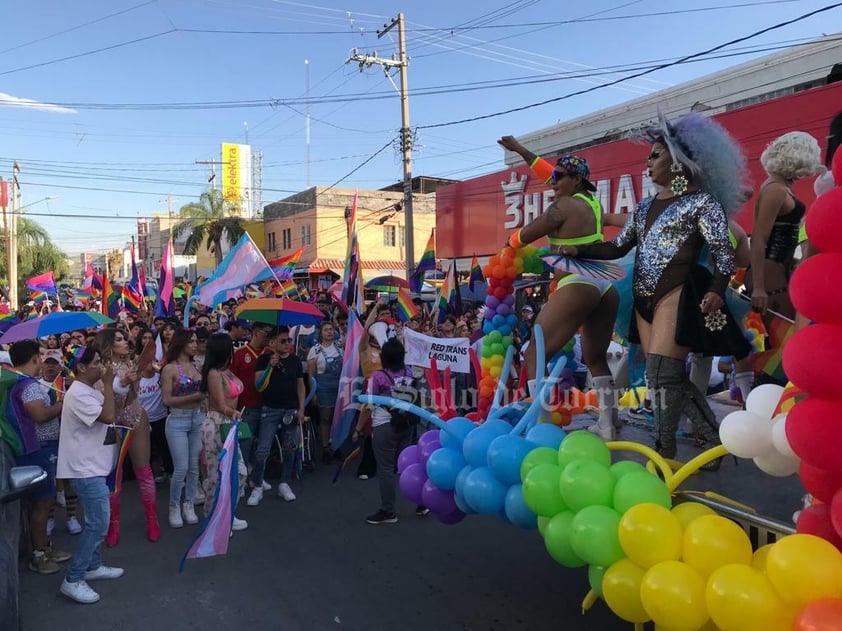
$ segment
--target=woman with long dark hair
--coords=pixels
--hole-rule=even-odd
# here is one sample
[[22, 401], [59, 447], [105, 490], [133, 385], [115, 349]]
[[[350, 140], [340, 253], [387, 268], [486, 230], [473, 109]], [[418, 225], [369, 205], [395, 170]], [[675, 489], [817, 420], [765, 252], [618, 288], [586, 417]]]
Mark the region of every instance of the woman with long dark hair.
[[[207, 393], [207, 411], [202, 429], [202, 443], [204, 454], [205, 478], [203, 484], [206, 497], [205, 512], [207, 517], [212, 506], [219, 480], [219, 456], [224, 440], [221, 434], [221, 426], [235, 418], [240, 419], [241, 412], [236, 408], [237, 400], [243, 389], [242, 381], [229, 369], [233, 355], [233, 343], [228, 333], [217, 333], [209, 336], [201, 377], [201, 392]], [[237, 464], [239, 476], [239, 497], [243, 494], [247, 473], [242, 455], [238, 448], [238, 459]], [[245, 530], [248, 526], [246, 521], [233, 517], [232, 530]]]
[[[336, 330], [330, 321], [324, 321], [318, 328], [318, 342], [310, 350], [307, 357], [307, 368], [308, 374], [316, 379], [317, 385], [317, 392], [315, 400], [319, 410], [319, 430], [323, 453], [323, 462], [328, 465], [332, 460], [332, 451], [330, 443], [330, 434], [334, 411], [338, 395], [340, 374], [343, 356], [343, 352], [336, 342]], [[339, 448], [335, 444], [333, 448]]]

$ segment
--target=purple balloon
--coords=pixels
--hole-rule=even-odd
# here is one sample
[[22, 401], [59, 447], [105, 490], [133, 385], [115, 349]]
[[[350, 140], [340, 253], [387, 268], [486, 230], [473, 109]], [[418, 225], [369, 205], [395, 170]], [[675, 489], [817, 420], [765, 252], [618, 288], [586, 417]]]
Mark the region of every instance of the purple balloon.
[[514, 295], [512, 294], [507, 294], [504, 298], [502, 302], [508, 306], [511, 307], [514, 305], [515, 299]]
[[507, 305], [503, 303], [500, 303], [496, 309], [496, 313], [505, 316], [509, 315], [511, 312], [511, 308]]
[[488, 294], [485, 303], [488, 308], [494, 309], [498, 306], [500, 302], [498, 298], [492, 294]]
[[421, 465], [417, 463], [411, 465], [399, 475], [399, 486], [402, 493], [409, 501], [417, 505], [423, 504], [422, 495], [422, 490], [424, 485], [427, 480], [426, 469]]
[[437, 513], [434, 513], [437, 518], [443, 524], [448, 525], [452, 525], [456, 524], [460, 522], [466, 517], [466, 513], [458, 509], [446, 515], [441, 515]]
[[440, 430], [436, 429], [436, 430], [427, 431], [420, 437], [418, 441], [418, 446], [420, 450], [426, 443], [433, 442], [440, 442]]
[[432, 454], [434, 452], [442, 447], [440, 441], [426, 441], [423, 445], [419, 443], [419, 451], [420, 455], [419, 459], [419, 463], [424, 466], [426, 471], [427, 462]]
[[454, 511], [459, 510], [453, 497], [453, 492], [439, 489], [428, 479], [422, 487], [422, 504], [438, 515], [446, 515]]
[[418, 463], [420, 454], [417, 445], [410, 445], [401, 451], [398, 457], [397, 464], [398, 472], [401, 473], [409, 467], [410, 465]]
[[496, 312], [493, 308], [486, 306], [483, 310], [483, 319], [488, 320], [492, 320]]

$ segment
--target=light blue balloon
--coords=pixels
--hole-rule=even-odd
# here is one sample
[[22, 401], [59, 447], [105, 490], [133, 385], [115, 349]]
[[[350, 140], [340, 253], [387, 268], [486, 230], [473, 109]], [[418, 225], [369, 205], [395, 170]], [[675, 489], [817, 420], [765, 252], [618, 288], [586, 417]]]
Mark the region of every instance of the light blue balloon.
[[510, 328], [516, 326], [518, 321], [517, 315], [515, 314], [509, 314], [506, 318], [506, 323]]
[[487, 455], [490, 444], [494, 439], [511, 431], [511, 426], [503, 421], [497, 420], [491, 420], [472, 430], [464, 439], [462, 445], [462, 451], [466, 461], [470, 465], [474, 467], [487, 467]]
[[491, 332], [495, 330], [495, 328], [491, 321], [492, 320], [485, 320], [483, 323], [483, 333], [488, 336]]
[[466, 514], [476, 514], [476, 512], [467, 502], [461, 494], [454, 492], [454, 501], [459, 509]]
[[537, 446], [548, 447], [552, 449], [558, 449], [567, 434], [559, 427], [550, 423], [539, 423], [529, 429], [526, 435], [526, 440]]
[[490, 443], [487, 456], [487, 463], [497, 479], [506, 485], [520, 484], [520, 467], [525, 456], [534, 448], [535, 445], [520, 437], [507, 434], [496, 438]]
[[456, 479], [460, 472], [465, 466], [466, 462], [461, 452], [454, 449], [446, 448], [440, 448], [433, 452], [427, 461], [426, 468], [429, 479], [437, 488], [444, 490], [453, 490], [455, 487]]
[[505, 512], [509, 520], [512, 524], [525, 529], [537, 529], [537, 515], [531, 511], [524, 501], [522, 487], [521, 483], [510, 486], [506, 494], [505, 503]]
[[479, 467], [468, 474], [463, 484], [464, 498], [468, 504], [475, 509], [477, 513], [489, 515], [500, 513], [504, 508], [506, 495], [508, 488], [498, 481], [488, 467]]
[[506, 319], [506, 317], [499, 314], [495, 314], [497, 315], [494, 315], [491, 321], [495, 328], [498, 328], [505, 323]]
[[447, 429], [440, 432], [439, 440], [443, 448], [454, 449], [460, 451], [462, 450], [462, 443], [464, 439], [471, 431], [477, 427], [471, 420], [464, 417], [454, 417], [446, 422]]
[[468, 465], [465, 465], [457, 476], [454, 486], [454, 498], [459, 508], [466, 513], [476, 513], [476, 511], [467, 501], [464, 494], [465, 482], [474, 468]]

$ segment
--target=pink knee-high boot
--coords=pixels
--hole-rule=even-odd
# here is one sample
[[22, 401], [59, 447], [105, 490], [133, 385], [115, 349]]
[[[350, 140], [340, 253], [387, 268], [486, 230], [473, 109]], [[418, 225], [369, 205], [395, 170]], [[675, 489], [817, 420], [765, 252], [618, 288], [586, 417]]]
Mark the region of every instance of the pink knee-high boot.
[[160, 537], [160, 529], [157, 517], [156, 494], [156, 490], [153, 473], [149, 464], [145, 466], [133, 469], [138, 483], [141, 499], [146, 516], [147, 526], [147, 537], [149, 541], [156, 542]]
[[110, 496], [110, 520], [105, 542], [108, 547], [113, 547], [117, 545], [119, 539], [120, 523], [120, 492], [113, 492]]

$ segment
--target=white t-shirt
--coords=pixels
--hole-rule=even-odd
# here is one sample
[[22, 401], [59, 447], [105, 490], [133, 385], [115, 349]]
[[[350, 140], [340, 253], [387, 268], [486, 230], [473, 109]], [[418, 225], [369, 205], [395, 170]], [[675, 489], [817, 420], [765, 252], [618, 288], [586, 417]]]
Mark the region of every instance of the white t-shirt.
[[115, 455], [114, 445], [103, 445], [108, 426], [97, 421], [103, 409], [104, 395], [95, 389], [79, 381], [74, 381], [65, 394], [61, 418], [61, 433], [59, 441], [57, 469], [57, 477], [61, 479], [71, 479], [107, 476], [111, 471]]
[[141, 377], [138, 386], [138, 398], [142, 407], [146, 412], [150, 422], [160, 421], [168, 415], [168, 411], [166, 407], [163, 403], [160, 385], [160, 374], [156, 372], [152, 377]]
[[341, 364], [342, 358], [342, 354], [335, 343], [328, 347], [318, 344], [312, 347], [309, 352], [307, 358], [309, 360], [315, 358], [316, 360], [317, 374], [324, 374], [326, 367], [326, 358], [338, 358]]

